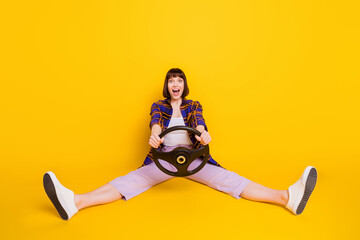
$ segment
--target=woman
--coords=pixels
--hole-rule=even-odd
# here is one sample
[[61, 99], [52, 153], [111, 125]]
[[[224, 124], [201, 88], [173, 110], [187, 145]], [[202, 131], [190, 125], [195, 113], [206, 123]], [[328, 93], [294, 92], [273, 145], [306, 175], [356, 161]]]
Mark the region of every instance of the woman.
[[[163, 94], [165, 99], [152, 104], [151, 110], [151, 120], [150, 124], [151, 134], [148, 144], [153, 148], [157, 148], [163, 144], [162, 151], [170, 151], [180, 146], [190, 148], [209, 144], [211, 138], [202, 115], [202, 107], [199, 102], [185, 99], [189, 92], [186, 76], [183, 71], [177, 68], [168, 70], [164, 83]], [[68, 220], [81, 209], [95, 205], [109, 203], [120, 199], [128, 200], [155, 185], [173, 177], [160, 171], [152, 160], [151, 149], [142, 166], [124, 176], [119, 177], [97, 189], [91, 192], [83, 194], [77, 194], [61, 185], [53, 172], [47, 172], [44, 176], [44, 187], [48, 196], [63, 219]], [[226, 193], [238, 199], [243, 198], [254, 201], [274, 203], [285, 207], [296, 215], [301, 214], [315, 186], [317, 178], [317, 172], [315, 168], [310, 166], [306, 168], [300, 179], [286, 190], [274, 190], [251, 181], [221, 167], [210, 155], [207, 163], [200, 171], [186, 178], [205, 184], [213, 188]], [[182, 131], [174, 131], [160, 139], [160, 133], [171, 126], [184, 125], [197, 129], [201, 133], [201, 137]], [[160, 159], [162, 165], [169, 170], [174, 170], [174, 166]], [[190, 166], [190, 170], [194, 169], [202, 160], [196, 159]]]

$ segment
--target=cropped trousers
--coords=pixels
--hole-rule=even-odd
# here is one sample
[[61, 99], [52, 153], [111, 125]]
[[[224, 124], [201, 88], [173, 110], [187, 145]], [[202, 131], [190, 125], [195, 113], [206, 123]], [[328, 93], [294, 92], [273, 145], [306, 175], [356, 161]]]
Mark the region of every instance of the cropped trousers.
[[[109, 183], [115, 187], [123, 197], [123, 200], [128, 200], [156, 185], [175, 177], [164, 173], [158, 168], [154, 162], [130, 172], [126, 175], [118, 177], [110, 182]], [[184, 177], [191, 180], [204, 184], [212, 188], [230, 195], [239, 200], [241, 193], [251, 181], [243, 177], [236, 173], [206, 162], [206, 165], [198, 172], [192, 175]], [[192, 146], [186, 145], [177, 145], [175, 146], [164, 146], [161, 151], [168, 152], [180, 146], [189, 148]], [[176, 168], [166, 161], [160, 160], [161, 165], [173, 172]], [[199, 159], [195, 159], [189, 167], [189, 170], [195, 169], [202, 161]]]

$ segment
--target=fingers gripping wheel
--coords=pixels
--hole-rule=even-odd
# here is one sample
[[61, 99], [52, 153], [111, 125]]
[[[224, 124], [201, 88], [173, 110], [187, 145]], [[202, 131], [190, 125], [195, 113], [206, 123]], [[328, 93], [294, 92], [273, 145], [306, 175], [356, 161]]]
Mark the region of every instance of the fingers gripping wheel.
[[[183, 177], [188, 176], [194, 174], [199, 171], [204, 167], [207, 162], [209, 155], [209, 146], [205, 145], [197, 149], [189, 149], [184, 147], [180, 147], [176, 148], [169, 152], [163, 152], [158, 149], [152, 148], [153, 160], [159, 169], [165, 173], [169, 175], [179, 177]], [[160, 138], [173, 131], [181, 130], [185, 130], [189, 132], [193, 133], [200, 137], [201, 133], [195, 129], [189, 127], [183, 126], [176, 126], [167, 129], [159, 135]], [[177, 172], [173, 172], [168, 170], [160, 164], [159, 159], [163, 160], [173, 165], [177, 170]], [[201, 164], [192, 170], [188, 170], [189, 165], [196, 159], [204, 155]]]

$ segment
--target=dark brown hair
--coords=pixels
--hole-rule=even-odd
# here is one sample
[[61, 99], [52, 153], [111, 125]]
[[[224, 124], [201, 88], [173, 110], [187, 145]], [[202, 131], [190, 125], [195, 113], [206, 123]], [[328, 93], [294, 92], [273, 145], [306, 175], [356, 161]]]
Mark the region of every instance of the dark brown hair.
[[164, 83], [163, 92], [163, 96], [166, 98], [171, 98], [171, 96], [168, 90], [168, 80], [171, 78], [175, 77], [179, 77], [183, 79], [184, 81], [184, 88], [183, 93], [181, 97], [184, 99], [189, 93], [189, 90], [186, 77], [184, 72], [181, 69], [177, 68], [172, 68], [167, 72]]

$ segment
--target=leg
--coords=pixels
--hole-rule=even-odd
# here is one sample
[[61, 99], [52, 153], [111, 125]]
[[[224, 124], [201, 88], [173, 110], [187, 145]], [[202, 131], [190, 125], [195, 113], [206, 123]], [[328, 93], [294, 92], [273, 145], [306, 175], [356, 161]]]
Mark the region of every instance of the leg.
[[172, 177], [160, 171], [154, 163], [151, 163], [127, 174], [126, 176], [119, 177], [95, 190], [84, 194], [76, 194], [71, 190], [63, 186], [52, 171], [48, 172], [44, 174], [43, 181], [45, 191], [51, 201], [63, 220], [68, 220], [81, 209], [96, 205], [109, 203], [121, 199], [127, 200], [145, 191], [151, 187]]
[[[128, 200], [133, 197], [145, 191], [151, 187], [162, 182], [172, 178], [172, 177], [164, 173], [158, 169], [155, 163], [151, 163], [127, 174], [127, 175], [119, 177], [95, 190], [84, 194], [75, 194], [75, 203], [78, 210], [88, 207], [96, 205], [109, 203], [121, 199]], [[167, 169], [171, 171], [175, 170], [173, 166], [168, 163], [164, 161], [160, 160], [161, 164]], [[172, 147], [164, 148], [164, 151], [170, 151], [177, 146]]]
[[[200, 182], [218, 190], [222, 191], [229, 194], [236, 198], [242, 197], [249, 200], [257, 201], [274, 203], [279, 204], [285, 206], [288, 201], [288, 190], [276, 190], [265, 187], [257, 183], [251, 181], [245, 178], [240, 176], [236, 173], [227, 170], [207, 163], [204, 168], [197, 173], [188, 177], [190, 179]], [[200, 163], [200, 160], [195, 160], [190, 166], [189, 168], [192, 169], [196, 168]]]
[[250, 182], [241, 193], [240, 196], [248, 200], [263, 202], [266, 202], [278, 204], [284, 206], [287, 204], [289, 198], [288, 191], [286, 190], [277, 190], [271, 189], [254, 182]]
[[102, 204], [104, 204], [119, 200], [119, 199], [128, 200], [137, 195], [147, 190], [153, 186], [160, 183], [172, 178], [172, 177], [160, 171], [154, 163], [142, 167], [131, 172], [124, 176], [119, 177], [106, 184], [95, 190], [84, 194], [75, 194], [75, 202], [76, 206], [79, 210], [86, 207]]
[[[229, 194], [236, 198], [242, 197], [248, 200], [278, 204], [287, 208], [296, 215], [302, 214], [307, 202], [315, 187], [317, 179], [317, 171], [314, 167], [310, 166], [307, 167], [298, 181], [287, 189], [289, 190], [279, 190], [271, 189], [254, 182], [252, 182], [247, 179], [242, 177], [235, 173], [219, 167], [214, 166], [210, 164], [206, 164], [204, 168], [197, 173], [186, 178], [188, 178], [197, 181]], [[192, 164], [196, 166], [200, 165], [200, 160], [195, 160]], [[191, 164], [189, 168], [191, 169]]]
[[[79, 210], [88, 207], [96, 205], [109, 203], [121, 199], [128, 200], [137, 195], [147, 190], [153, 186], [169, 179], [173, 177], [166, 174], [159, 170], [157, 166], [152, 162], [151, 164], [144, 166], [133, 171], [124, 176], [119, 177], [106, 184], [95, 190], [88, 193], [82, 194], [75, 194], [75, 202], [76, 206]], [[168, 163], [164, 161], [160, 160], [161, 164], [167, 169], [174, 172], [174, 167]], [[177, 146], [166, 148], [165, 147], [164, 151], [170, 151]]]
[[313, 191], [315, 187], [317, 179], [317, 169], [309, 165], [304, 171], [302, 175], [299, 180], [288, 188], [288, 190], [274, 190], [253, 182], [248, 185], [241, 194], [241, 197], [251, 200], [255, 201], [268, 202], [278, 204], [284, 206], [297, 216], [302, 213], [307, 203], [309, 198]]
[[[251, 181], [241, 176], [236, 173], [214, 165], [207, 163], [200, 171], [194, 174], [187, 177], [186, 178], [202, 183], [217, 190], [224, 192], [232, 196], [237, 199], [241, 197], [240, 195], [245, 188], [251, 183]], [[196, 160], [189, 165], [189, 170], [195, 169], [201, 162], [201, 160]]]
[[93, 191], [83, 194], [75, 194], [75, 203], [78, 210], [91, 206], [108, 203], [119, 200], [123, 197], [115, 187], [108, 183]]

